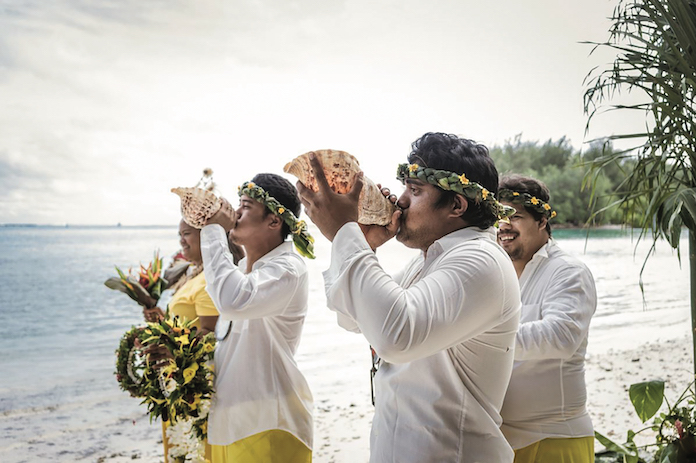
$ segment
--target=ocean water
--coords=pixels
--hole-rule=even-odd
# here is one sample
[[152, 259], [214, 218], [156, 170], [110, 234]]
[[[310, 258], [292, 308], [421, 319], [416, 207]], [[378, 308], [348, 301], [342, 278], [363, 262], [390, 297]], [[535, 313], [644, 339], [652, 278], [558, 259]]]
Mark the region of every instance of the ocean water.
[[[117, 456], [129, 434], [118, 430], [138, 425], [154, 443], [158, 433], [156, 425], [148, 426], [143, 407], [118, 388], [114, 375], [114, 353], [122, 333], [142, 320], [139, 307], [122, 293], [107, 289], [102, 282], [115, 275], [114, 264], [123, 269], [149, 263], [156, 248], [165, 256], [178, 251], [177, 227], [0, 227], [0, 323], [3, 328], [0, 337], [0, 462], [67, 461], [98, 461]], [[665, 243], [659, 243], [643, 274], [644, 294], [639, 287], [640, 270], [650, 245], [646, 241], [636, 248], [635, 235], [619, 230], [597, 230], [589, 237], [580, 230], [555, 230], [554, 235], [563, 248], [582, 259], [594, 273], [600, 304], [591, 326], [589, 356], [615, 349], [630, 349], [646, 342], [684, 336], [690, 332], [688, 261], [680, 265], [676, 255]], [[343, 394], [346, 370], [367, 372], [369, 362], [364, 339], [336, 328], [333, 314], [324, 307], [321, 271], [328, 267], [329, 242], [317, 237], [317, 260], [308, 262], [312, 280], [310, 287], [310, 308], [298, 359], [320, 406], [329, 406], [332, 401], [368, 400], [369, 384], [361, 380], [357, 398]], [[377, 252], [386, 271], [396, 270], [413, 252], [392, 241]], [[688, 256], [686, 235], [682, 239], [683, 260]]]

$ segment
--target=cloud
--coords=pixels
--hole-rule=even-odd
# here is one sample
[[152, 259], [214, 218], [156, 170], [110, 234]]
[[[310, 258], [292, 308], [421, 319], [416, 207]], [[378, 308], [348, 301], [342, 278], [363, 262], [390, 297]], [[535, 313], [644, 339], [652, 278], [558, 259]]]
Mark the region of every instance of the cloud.
[[518, 133], [540, 138], [570, 136], [578, 144], [584, 126], [580, 97], [581, 65], [566, 71], [568, 61], [562, 56], [576, 39], [552, 42], [548, 37], [562, 32], [554, 10], [544, 2], [483, 4], [447, 0], [436, 6], [413, 0], [380, 2], [350, 1], [271, 2], [206, 0], [193, 1], [71, 0], [14, 2], [0, 0], [0, 165], [10, 200], [0, 201], [0, 222], [165, 224], [178, 222], [178, 204], [169, 187], [194, 184], [204, 167], [213, 167], [224, 194], [234, 199], [237, 185], [260, 171], [279, 171], [287, 160], [310, 149], [337, 148], [356, 154], [368, 175], [382, 182], [393, 179], [393, 166], [407, 154], [410, 142], [426, 131], [438, 130], [462, 134], [490, 144]]

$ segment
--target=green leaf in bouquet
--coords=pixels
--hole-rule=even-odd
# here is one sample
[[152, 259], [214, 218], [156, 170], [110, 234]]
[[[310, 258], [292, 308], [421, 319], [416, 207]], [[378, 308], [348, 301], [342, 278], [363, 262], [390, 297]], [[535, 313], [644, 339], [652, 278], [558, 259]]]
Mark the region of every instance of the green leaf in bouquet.
[[663, 403], [664, 393], [664, 381], [657, 380], [632, 384], [629, 389], [629, 396], [635, 410], [642, 422], [646, 421], [655, 415]]
[[104, 282], [105, 286], [111, 289], [119, 291], [128, 294], [129, 290], [123, 282], [121, 278], [111, 277]]
[[144, 307], [150, 308], [155, 306], [157, 302], [148, 292], [138, 281], [134, 276], [130, 275], [127, 278], [127, 282], [131, 284], [135, 296], [134, 299], [137, 303]]
[[115, 268], [117, 272], [122, 280], [126, 280], [127, 278], [127, 277], [116, 265]]

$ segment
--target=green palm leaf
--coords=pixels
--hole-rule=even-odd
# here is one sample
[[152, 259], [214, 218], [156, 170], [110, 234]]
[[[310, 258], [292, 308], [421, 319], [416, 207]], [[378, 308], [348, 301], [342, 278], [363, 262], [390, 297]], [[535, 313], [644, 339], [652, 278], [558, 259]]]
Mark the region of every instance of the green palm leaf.
[[[654, 244], [663, 237], [680, 255], [680, 238], [682, 227], [690, 229], [690, 245], [696, 254], [696, 86], [696, 0], [620, 0], [613, 14], [609, 38], [606, 42], [589, 42], [596, 48], [609, 49], [616, 53], [614, 62], [605, 68], [595, 68], [587, 75], [584, 99], [585, 111], [588, 116], [587, 128], [598, 115], [609, 112], [639, 112], [645, 116], [644, 129], [612, 135], [600, 140], [608, 144], [613, 141], [636, 142], [632, 148], [622, 151], [607, 150], [607, 155], [591, 160], [585, 180], [587, 185], [595, 185], [601, 171], [614, 166], [629, 166], [625, 178], [612, 193], [626, 223], [640, 227], [638, 241], [651, 235]], [[692, 287], [696, 284], [696, 259], [691, 263]], [[692, 325], [696, 329], [696, 300], [692, 300]], [[626, 94], [633, 95], [630, 103], [621, 101]], [[592, 204], [601, 204], [593, 195]], [[604, 211], [596, 210], [593, 217]]]

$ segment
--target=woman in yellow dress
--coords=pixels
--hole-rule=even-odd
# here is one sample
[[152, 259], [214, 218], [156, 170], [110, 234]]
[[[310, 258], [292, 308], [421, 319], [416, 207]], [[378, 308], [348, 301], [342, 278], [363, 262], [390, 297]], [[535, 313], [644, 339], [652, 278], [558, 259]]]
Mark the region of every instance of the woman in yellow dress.
[[[218, 316], [218, 311], [205, 289], [206, 283], [204, 275], [200, 243], [200, 230], [193, 227], [181, 220], [179, 227], [179, 233], [181, 249], [181, 253], [185, 259], [191, 263], [186, 273], [173, 287], [175, 291], [168, 305], [169, 317], [178, 317], [183, 320], [198, 320], [193, 324], [199, 329], [198, 333], [202, 335], [214, 331]], [[146, 321], [155, 322], [166, 317], [161, 308], [155, 307], [143, 311]], [[169, 462], [168, 455], [169, 447], [166, 431], [168, 424], [167, 420], [162, 422], [163, 432], [164, 456], [165, 463]], [[206, 458], [210, 459], [210, 448], [206, 444]]]

